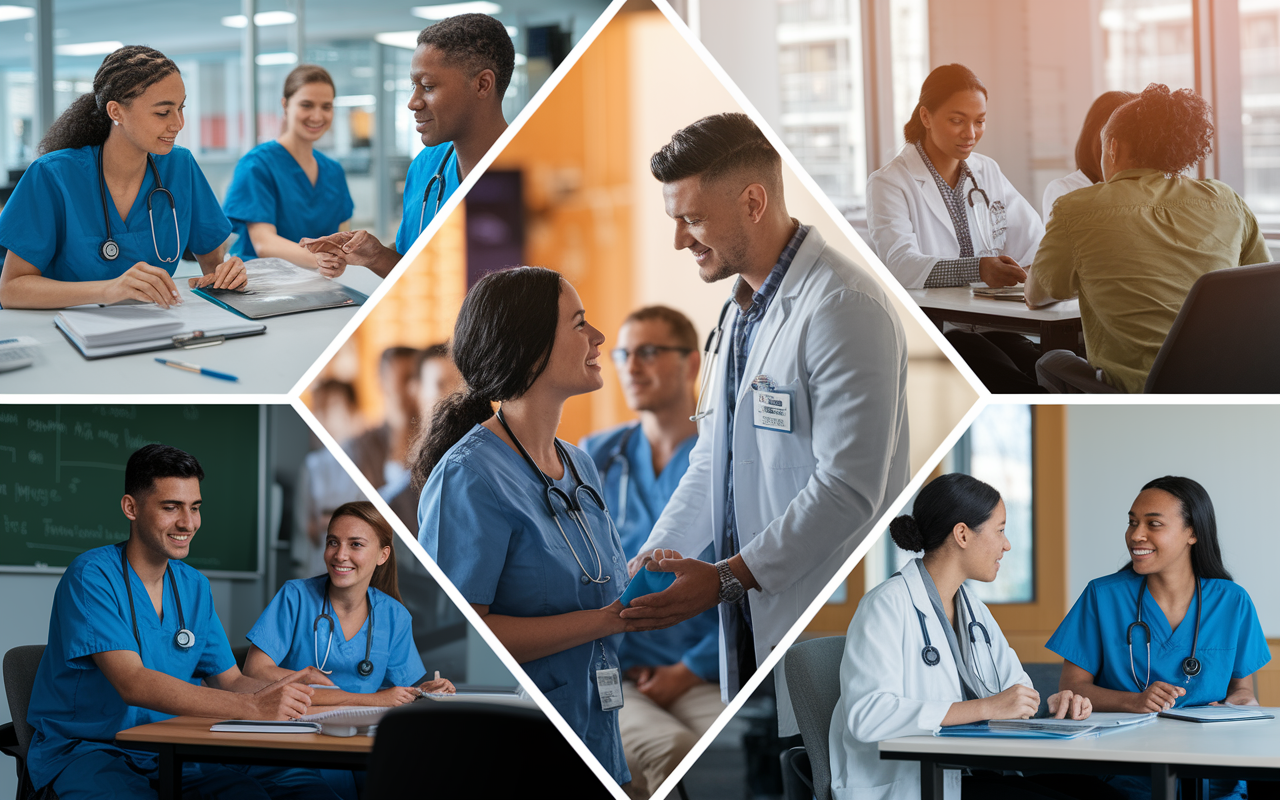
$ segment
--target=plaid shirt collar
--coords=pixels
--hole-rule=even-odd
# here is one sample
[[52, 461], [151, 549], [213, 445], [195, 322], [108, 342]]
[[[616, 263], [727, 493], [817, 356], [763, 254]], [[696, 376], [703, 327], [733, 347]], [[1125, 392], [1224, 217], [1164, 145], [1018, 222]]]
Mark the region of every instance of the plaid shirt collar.
[[753, 321], [761, 317], [771, 302], [787, 273], [810, 228], [796, 221], [797, 229], [781, 252], [774, 266], [759, 290], [753, 292], [749, 284], [739, 276], [734, 286], [734, 300], [742, 311], [742, 317], [749, 321]]

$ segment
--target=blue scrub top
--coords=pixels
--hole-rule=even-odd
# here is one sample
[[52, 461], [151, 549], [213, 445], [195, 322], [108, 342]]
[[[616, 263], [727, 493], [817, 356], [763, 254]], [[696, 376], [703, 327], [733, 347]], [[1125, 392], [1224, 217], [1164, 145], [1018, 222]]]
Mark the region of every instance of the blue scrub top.
[[[580, 445], [591, 457], [603, 479], [605, 501], [619, 530], [624, 553], [628, 559], [636, 556], [688, 468], [690, 453], [697, 439], [696, 433], [681, 443], [659, 476], [654, 474], [651, 446], [637, 421], [586, 437]], [[712, 608], [696, 617], [666, 629], [624, 634], [618, 657], [624, 672], [632, 667], [667, 665], [682, 662], [704, 681], [719, 682], [719, 644], [718, 611]], [[697, 558], [714, 562], [714, 546], [709, 546]], [[620, 499], [624, 469], [627, 473], [627, 496], [625, 506]]]
[[172, 193], [176, 206], [179, 240], [175, 243], [174, 218], [167, 197], [158, 191], [152, 199], [155, 241], [147, 209], [147, 199], [156, 183], [149, 167], [126, 221], [122, 220], [108, 191], [107, 204], [113, 238], [121, 249], [115, 261], [104, 260], [98, 252], [106, 237], [97, 163], [98, 146], [59, 150], [40, 157], [28, 167], [0, 215], [0, 247], [7, 248], [40, 270], [44, 277], [61, 281], [109, 280], [118, 277], [140, 261], [174, 273], [178, 262], [163, 263], [159, 257], [170, 260], [188, 248], [198, 255], [208, 254], [223, 244], [232, 229], [204, 175], [188, 150], [175, 145], [170, 153], [153, 157], [165, 189]]
[[[27, 759], [34, 786], [45, 786], [74, 760], [97, 749], [125, 758], [144, 772], [159, 768], [155, 753], [119, 749], [110, 743], [120, 730], [170, 718], [168, 714], [127, 705], [90, 657], [96, 653], [127, 650], [137, 652], [121, 561], [122, 543], [92, 549], [75, 558], [63, 574], [55, 593], [46, 649], [39, 664], [28, 713], [28, 721], [35, 729]], [[163, 585], [163, 620], [158, 619], [145, 587], [130, 565], [129, 572], [144, 666], [198, 686], [203, 677], [219, 675], [236, 665], [228, 640], [216, 614], [208, 580], [196, 570], [177, 560], [169, 561], [188, 628], [195, 634], [195, 646], [183, 651], [173, 642], [180, 623], [167, 574]]]
[[[336, 626], [330, 643], [328, 622], [320, 619], [318, 632], [312, 627], [321, 611], [326, 576], [287, 581], [246, 636], [281, 668], [299, 670], [325, 662], [325, 669], [333, 672], [328, 676], [339, 689], [354, 693], [370, 693], [393, 686], [412, 687], [421, 683], [427, 673], [412, 637], [412, 619], [406, 608], [392, 597], [372, 587], [367, 590], [373, 609], [373, 638], [370, 657], [375, 670], [367, 677], [358, 675], [357, 666], [364, 658], [369, 628], [368, 620], [350, 640], [345, 639], [340, 623]], [[337, 623], [331, 604], [327, 612]]]
[[341, 224], [351, 218], [354, 208], [342, 166], [337, 161], [313, 149], [318, 168], [317, 181], [313, 185], [301, 166], [284, 146], [275, 140], [254, 147], [238, 162], [223, 205], [226, 214], [239, 237], [230, 252], [246, 260], [259, 257], [248, 235], [248, 224], [261, 222], [273, 224], [281, 237], [296, 243], [303, 238], [316, 238], [337, 232]]
[[[1203, 665], [1201, 674], [1188, 680], [1181, 671], [1181, 662], [1191, 654], [1196, 622], [1194, 601], [1176, 630], [1171, 630], [1164, 614], [1148, 590], [1143, 596], [1142, 619], [1151, 629], [1151, 678], [1185, 688], [1188, 693], [1178, 700], [1177, 706], [1201, 705], [1226, 699], [1230, 679], [1249, 676], [1270, 661], [1270, 654], [1256, 611], [1248, 594], [1241, 586], [1229, 580], [1201, 579], [1202, 614], [1196, 655]], [[1142, 576], [1126, 569], [1091, 582], [1045, 646], [1095, 676], [1095, 685], [1115, 691], [1142, 692], [1131, 675], [1126, 630], [1136, 619], [1137, 598]], [[1146, 679], [1147, 655], [1141, 629], [1134, 629], [1133, 668], [1140, 682]]]
[[[552, 518], [543, 484], [523, 458], [484, 426], [477, 425], [449, 450], [432, 472], [423, 490], [419, 503], [420, 542], [469, 603], [487, 605], [492, 613], [521, 617], [540, 617], [605, 607], [619, 599], [627, 581], [626, 564], [618, 536], [604, 512], [583, 496], [587, 519], [609, 580], [602, 584], [580, 582], [583, 573], [556, 524], [557, 519], [585, 566], [595, 575], [594, 551], [587, 547], [579, 527], [562, 511]], [[596, 683], [597, 669], [618, 667], [619, 633], [521, 664], [528, 676], [619, 784], [630, 781], [615, 710], [603, 711]], [[565, 445], [584, 482], [599, 488], [600, 482], [594, 465], [582, 450]], [[575, 484], [567, 466], [564, 477], [555, 484], [572, 495]]]
[[[397, 233], [395, 249], [403, 256], [408, 251], [435, 216], [438, 198], [442, 206], [458, 187], [461, 181], [456, 152], [451, 153], [452, 143], [443, 143], [434, 147], [424, 149], [413, 160], [407, 173], [403, 198], [403, 213], [401, 223]], [[430, 183], [437, 174], [443, 174], [444, 192], [442, 198], [438, 194], [440, 182]], [[429, 197], [424, 198], [429, 182], [431, 190]]]

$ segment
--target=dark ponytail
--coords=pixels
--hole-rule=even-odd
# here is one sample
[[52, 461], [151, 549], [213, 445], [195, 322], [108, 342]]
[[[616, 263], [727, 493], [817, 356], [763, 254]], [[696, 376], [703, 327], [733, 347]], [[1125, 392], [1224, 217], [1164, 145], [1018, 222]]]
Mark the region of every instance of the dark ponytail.
[[1093, 103], [1087, 113], [1075, 149], [1075, 160], [1077, 168], [1094, 184], [1102, 182], [1101, 163], [1102, 150], [1101, 132], [1116, 109], [1137, 97], [1134, 93], [1122, 91], [1108, 91], [1099, 96]]
[[93, 92], [81, 95], [53, 123], [39, 144], [38, 151], [41, 155], [59, 150], [101, 145], [105, 142], [110, 132], [111, 122], [106, 110], [108, 103], [112, 101], [127, 105], [151, 86], [169, 75], [180, 72], [174, 62], [158, 51], [146, 46], [127, 46], [116, 50], [106, 57], [94, 77]]
[[912, 514], [899, 516], [890, 522], [889, 529], [892, 539], [898, 547], [909, 552], [932, 551], [944, 543], [958, 523], [965, 523], [970, 529], [977, 530], [990, 518], [1001, 498], [999, 492], [989, 485], [971, 476], [960, 473], [950, 473], [938, 477], [922, 488], [913, 505]]
[[518, 398], [527, 392], [548, 365], [558, 326], [561, 276], [553, 270], [537, 267], [518, 267], [487, 274], [470, 289], [460, 309], [450, 346], [452, 358], [466, 386], [437, 403], [430, 425], [420, 433], [411, 458], [413, 486], [420, 489], [444, 454], [476, 425], [493, 415], [492, 403]]
[[949, 64], [936, 68], [929, 74], [921, 88], [919, 100], [904, 128], [904, 136], [907, 144], [921, 142], [927, 134], [919, 113], [922, 106], [934, 114], [952, 95], [962, 91], [980, 91], [985, 98], [988, 92], [980, 79], [968, 68], [960, 64]]
[[1215, 513], [1210, 497], [1202, 485], [1189, 477], [1165, 476], [1151, 481], [1142, 487], [1142, 491], [1158, 489], [1175, 497], [1180, 503], [1184, 525], [1192, 528], [1198, 540], [1191, 547], [1191, 560], [1194, 574], [1198, 577], [1226, 580], [1234, 580], [1223, 564], [1218, 539]]

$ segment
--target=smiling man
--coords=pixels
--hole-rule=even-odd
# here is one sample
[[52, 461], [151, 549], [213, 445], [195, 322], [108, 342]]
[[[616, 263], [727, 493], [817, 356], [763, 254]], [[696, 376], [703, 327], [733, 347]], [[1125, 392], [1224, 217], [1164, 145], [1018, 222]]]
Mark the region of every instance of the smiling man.
[[394, 248], [387, 248], [369, 231], [340, 232], [317, 239], [304, 239], [301, 243], [313, 252], [327, 255], [327, 266], [332, 269], [350, 263], [363, 265], [381, 276], [388, 275], [449, 198], [507, 127], [501, 104], [516, 65], [514, 46], [504, 24], [485, 14], [462, 14], [441, 21], [421, 31], [412, 60], [410, 78], [415, 86], [407, 107], [414, 113], [415, 129], [426, 147], [413, 159], [404, 182], [403, 213]]
[[[707, 117], [678, 132], [651, 159], [651, 172], [662, 183], [667, 212], [675, 224], [674, 247], [690, 251], [704, 282], [736, 278], [723, 311], [706, 396], [699, 399], [703, 427], [690, 457], [690, 466], [632, 566], [674, 572], [676, 580], [666, 591], [637, 599], [621, 615], [673, 624], [719, 605], [721, 634], [720, 669], [723, 699], [731, 699], [844, 562], [910, 479], [905, 388], [908, 356], [902, 326], [882, 287], [865, 271], [826, 243], [817, 230], [792, 218], [786, 210], [780, 156], [748, 116], [734, 112]], [[645, 566], [655, 549], [670, 549], [688, 555], [701, 553], [714, 544], [715, 565], [693, 558], [667, 558]]]
[[[178, 715], [251, 719], [293, 719], [307, 712], [313, 691], [307, 684], [329, 682], [310, 667], [270, 684], [241, 675], [215, 610], [207, 578], [182, 562], [200, 526], [202, 468], [193, 456], [167, 445], [146, 445], [128, 459], [121, 510], [129, 521], [130, 536], [125, 542], [92, 549], [72, 560], [56, 589], [47, 644], [38, 669], [27, 719], [35, 729], [28, 755], [28, 766], [34, 787], [51, 786], [61, 800], [97, 797], [157, 797], [150, 783], [159, 777], [156, 754], [119, 748], [112, 743], [118, 731]], [[316, 772], [283, 770], [278, 781], [257, 781], [232, 768], [207, 764], [184, 764], [183, 784], [189, 796], [241, 798], [336, 798]]]

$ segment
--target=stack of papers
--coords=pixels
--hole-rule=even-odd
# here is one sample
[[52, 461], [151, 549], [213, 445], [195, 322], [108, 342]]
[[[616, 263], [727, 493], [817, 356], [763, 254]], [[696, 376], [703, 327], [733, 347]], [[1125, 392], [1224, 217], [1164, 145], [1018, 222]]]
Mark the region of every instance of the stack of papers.
[[153, 304], [98, 307], [86, 306], [63, 310], [55, 317], [55, 324], [87, 359], [172, 348], [183, 338], [200, 331], [200, 338], [247, 336], [265, 332], [265, 325], [246, 321], [229, 312], [201, 300], [188, 299], [184, 304], [165, 309]]
[[359, 735], [374, 736], [377, 724], [391, 707], [354, 706], [341, 708], [316, 714], [303, 715], [300, 720], [305, 722], [316, 723], [322, 734], [340, 737], [349, 737]]
[[262, 733], [320, 733], [320, 725], [311, 722], [291, 721], [233, 720], [225, 720], [211, 726], [210, 731], [215, 732]]
[[1215, 706], [1190, 706], [1182, 708], [1176, 708], [1160, 713], [1159, 716], [1172, 719], [1202, 723], [1217, 722], [1273, 719], [1274, 715], [1256, 707], [1239, 706], [1223, 704]]
[[997, 300], [1024, 301], [1024, 284], [1018, 284], [1014, 286], [996, 288], [979, 283], [971, 285], [973, 296]]
[[938, 732], [939, 736], [1071, 739], [1096, 736], [1152, 722], [1156, 719], [1156, 714], [1131, 714], [1115, 712], [1097, 712], [1084, 720], [1076, 720], [1044, 718], [1036, 719], [997, 720], [943, 728]]

